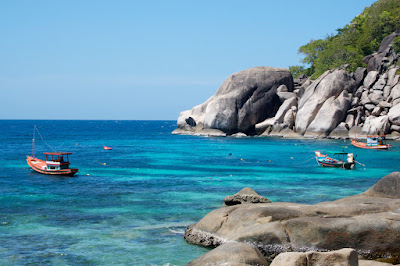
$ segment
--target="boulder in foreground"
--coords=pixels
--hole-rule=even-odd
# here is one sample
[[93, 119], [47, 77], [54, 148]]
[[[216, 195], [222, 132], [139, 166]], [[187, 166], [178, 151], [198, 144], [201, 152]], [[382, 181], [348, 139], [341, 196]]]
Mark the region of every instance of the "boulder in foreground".
[[386, 176], [364, 193], [330, 202], [324, 202], [313, 205], [282, 202], [251, 204], [242, 204], [219, 208], [209, 213], [196, 224], [186, 229], [184, 238], [191, 243], [211, 247], [215, 247], [225, 243], [233, 241], [250, 243], [258, 247], [266, 257], [269, 262], [280, 253], [292, 251], [324, 251], [337, 250], [345, 247], [354, 249], [361, 255], [368, 259], [375, 259], [384, 257], [400, 259], [400, 193], [399, 195], [400, 172], [395, 172]]

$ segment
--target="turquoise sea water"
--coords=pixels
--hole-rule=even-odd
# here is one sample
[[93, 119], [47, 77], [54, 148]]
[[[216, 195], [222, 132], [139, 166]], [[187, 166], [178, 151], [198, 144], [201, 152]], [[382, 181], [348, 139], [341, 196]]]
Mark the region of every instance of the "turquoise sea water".
[[[182, 265], [205, 253], [207, 249], [186, 243], [182, 236], [185, 228], [222, 204], [224, 196], [234, 194], [247, 185], [273, 201], [287, 201], [303, 203], [314, 203], [331, 200], [363, 192], [385, 175], [400, 169], [400, 143], [392, 141], [394, 148], [389, 151], [372, 151], [353, 148], [349, 142], [345, 143], [365, 167], [358, 165], [356, 170], [331, 169], [319, 167], [314, 159], [314, 151], [338, 150], [343, 144], [343, 140], [286, 140], [278, 138], [214, 138], [171, 135], [171, 131], [177, 126], [175, 121], [4, 121], [0, 122], [0, 265], [46, 264], [51, 265]], [[31, 154], [33, 125], [37, 126], [48, 144], [57, 150], [74, 152], [70, 159], [72, 166], [80, 169], [76, 177], [53, 177], [34, 173], [26, 164], [26, 156]], [[36, 134], [36, 155], [50, 150]], [[111, 151], [103, 150], [104, 145], [114, 147]]]

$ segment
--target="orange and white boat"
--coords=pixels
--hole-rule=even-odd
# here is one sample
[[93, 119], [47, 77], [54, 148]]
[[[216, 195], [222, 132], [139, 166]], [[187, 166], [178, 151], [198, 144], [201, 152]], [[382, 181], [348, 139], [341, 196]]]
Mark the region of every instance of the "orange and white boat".
[[385, 135], [370, 135], [372, 136], [367, 136], [367, 142], [360, 142], [355, 139], [351, 140], [352, 145], [357, 146], [355, 147], [366, 149], [377, 149], [379, 150], [392, 148], [392, 145], [386, 143], [386, 139]]
[[42, 174], [55, 175], [63, 175], [72, 176], [78, 172], [78, 169], [74, 168], [69, 168], [70, 165], [68, 156], [73, 153], [69, 152], [46, 152], [42, 153], [46, 156], [46, 160], [42, 160], [35, 157], [35, 152], [34, 148], [35, 140], [33, 137], [32, 146], [32, 156], [27, 155], [27, 160], [26, 158], [27, 163], [31, 168], [37, 172]]

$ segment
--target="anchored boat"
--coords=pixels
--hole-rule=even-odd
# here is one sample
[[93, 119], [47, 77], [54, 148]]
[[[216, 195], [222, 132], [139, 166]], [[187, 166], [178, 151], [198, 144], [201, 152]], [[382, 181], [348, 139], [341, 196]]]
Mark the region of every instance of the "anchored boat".
[[[32, 156], [27, 155], [27, 162], [30, 167], [37, 172], [42, 174], [55, 175], [63, 175], [72, 176], [78, 172], [78, 169], [74, 168], [69, 168], [70, 164], [68, 156], [72, 154], [71, 152], [46, 152], [42, 153], [46, 156], [46, 160], [42, 160], [35, 157], [35, 139], [33, 136], [32, 145]], [[36, 127], [35, 128], [37, 131]]]
[[332, 152], [332, 154], [330, 158], [327, 153], [325, 155], [318, 151], [315, 151], [316, 161], [322, 166], [327, 167], [331, 167], [347, 169], [353, 169], [355, 166], [355, 161], [354, 154], [352, 153], [348, 153], [343, 151], [341, 152]]
[[372, 136], [367, 136], [367, 142], [360, 142], [355, 139], [353, 140], [351, 140], [352, 146], [353, 145], [359, 148], [368, 149], [376, 149], [380, 150], [383, 149], [387, 149], [392, 148], [392, 145], [386, 143], [386, 136], [384, 135], [370, 135]]

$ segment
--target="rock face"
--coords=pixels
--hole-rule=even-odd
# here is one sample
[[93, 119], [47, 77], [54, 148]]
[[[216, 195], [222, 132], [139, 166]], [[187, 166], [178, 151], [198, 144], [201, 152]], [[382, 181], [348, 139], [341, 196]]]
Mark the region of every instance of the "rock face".
[[255, 247], [251, 245], [243, 243], [229, 243], [222, 245], [185, 265], [188, 266], [221, 265], [238, 265], [242, 266], [263, 265], [269, 265], [269, 264], [259, 250]]
[[252, 189], [248, 187], [246, 187], [237, 193], [233, 195], [225, 197], [224, 201], [227, 206], [242, 204], [263, 203], [267, 203], [271, 202], [270, 200], [265, 197], [261, 196]]
[[369, 259], [374, 259], [384, 257], [400, 258], [400, 172], [395, 172], [386, 176], [364, 193], [330, 202], [325, 202], [313, 205], [289, 203], [243, 204], [219, 208], [209, 213], [197, 223], [186, 229], [184, 238], [191, 243], [209, 247], [215, 247], [227, 242], [233, 241], [250, 243], [258, 247], [269, 261], [282, 252], [325, 251], [340, 249], [344, 247], [353, 248], [360, 254]]
[[[326, 119], [326, 109], [333, 105], [345, 105], [343, 106], [338, 106], [337, 109], [345, 107], [349, 104], [347, 97], [348, 97], [348, 93], [341, 95], [344, 90], [351, 92], [355, 87], [355, 81], [345, 70], [336, 70], [332, 71], [328, 71], [319, 78], [310, 86], [306, 90], [299, 103], [299, 111], [298, 111], [295, 124], [296, 132], [304, 134], [319, 112], [324, 103], [329, 100], [329, 106], [325, 106], [320, 117], [322, 119]], [[328, 126], [333, 130], [340, 122], [337, 117], [328, 122], [334, 126]], [[340, 94], [342, 98], [346, 97], [345, 101], [338, 99], [338, 101], [334, 103], [335, 100]], [[318, 128], [318, 130], [324, 130], [324, 128]], [[315, 126], [310, 130], [310, 131], [314, 130]], [[347, 108], [346, 110], [340, 112], [347, 112]], [[337, 115], [341, 117], [341, 113]], [[331, 132], [325, 132], [329, 134]]]
[[249, 133], [253, 133], [255, 125], [264, 120], [276, 112], [281, 104], [281, 102], [277, 94], [277, 88], [284, 84], [289, 92], [293, 91], [293, 79], [290, 72], [286, 69], [267, 67], [256, 67], [233, 74], [225, 80], [215, 95], [202, 104], [193, 108], [192, 110], [182, 112], [178, 119], [178, 128], [195, 131], [199, 124], [206, 129], [218, 129], [229, 134], [238, 132]]

